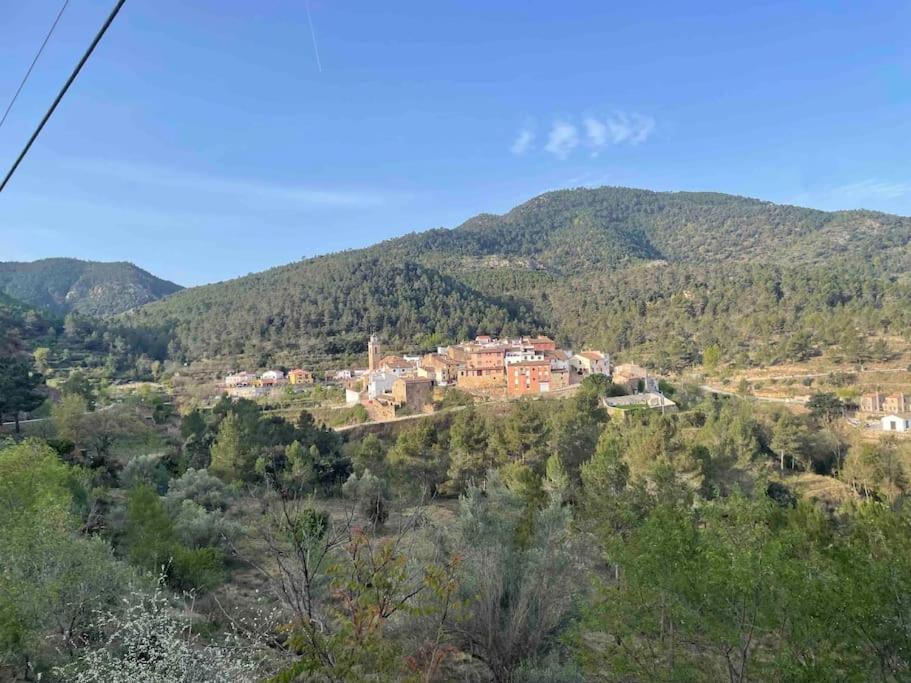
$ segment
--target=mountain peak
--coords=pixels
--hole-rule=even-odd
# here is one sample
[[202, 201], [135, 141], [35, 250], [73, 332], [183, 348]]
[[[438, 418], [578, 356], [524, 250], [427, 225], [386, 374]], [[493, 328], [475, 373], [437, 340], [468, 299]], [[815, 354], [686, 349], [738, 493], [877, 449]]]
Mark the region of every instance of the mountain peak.
[[179, 285], [159, 278], [129, 262], [97, 262], [64, 257], [54, 257], [28, 262], [0, 262], [0, 292], [32, 306], [44, 308], [59, 314], [73, 312], [96, 316], [114, 315], [162, 298], [182, 289]]

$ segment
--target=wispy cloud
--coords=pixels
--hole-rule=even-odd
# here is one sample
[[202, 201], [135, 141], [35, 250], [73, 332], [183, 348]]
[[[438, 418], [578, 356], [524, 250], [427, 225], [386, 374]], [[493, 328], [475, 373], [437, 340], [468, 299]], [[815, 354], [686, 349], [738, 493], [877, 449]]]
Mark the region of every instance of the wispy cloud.
[[234, 200], [252, 203], [270, 201], [309, 207], [356, 207], [380, 205], [399, 195], [391, 192], [372, 190], [323, 187], [210, 174], [187, 172], [180, 169], [151, 165], [92, 159], [67, 160], [65, 164], [82, 172], [113, 177], [118, 181], [229, 197]]
[[521, 156], [531, 148], [533, 144], [535, 136], [533, 131], [527, 127], [520, 130], [517, 135], [515, 140], [510, 148], [511, 153], [517, 156]]
[[[594, 158], [610, 146], [634, 146], [645, 142], [652, 134], [657, 126], [654, 118], [633, 112], [616, 111], [608, 116], [586, 116], [574, 122], [571, 118], [562, 118], [554, 120], [547, 136], [547, 140], [542, 149], [559, 159], [566, 160], [577, 148], [587, 149]], [[534, 148], [535, 137], [531, 126], [525, 126], [519, 130], [510, 150], [516, 156], [523, 155]]]
[[554, 122], [549, 134], [547, 143], [543, 149], [560, 159], [566, 159], [570, 154], [579, 144], [579, 136], [576, 126], [565, 121], [558, 120]]
[[591, 117], [586, 118], [584, 122], [587, 135], [587, 143], [595, 157], [608, 145], [637, 145], [647, 140], [655, 129], [655, 119], [635, 113], [616, 112], [610, 116], [603, 119]]

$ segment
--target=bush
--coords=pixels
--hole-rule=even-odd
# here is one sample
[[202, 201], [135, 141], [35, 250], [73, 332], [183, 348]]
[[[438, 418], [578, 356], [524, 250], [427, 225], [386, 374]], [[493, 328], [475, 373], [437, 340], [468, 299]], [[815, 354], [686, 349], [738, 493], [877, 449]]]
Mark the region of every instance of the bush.
[[372, 474], [369, 469], [365, 469], [360, 478], [353, 472], [342, 488], [343, 494], [347, 497], [356, 500], [360, 511], [366, 517], [375, 525], [382, 525], [388, 517], [388, 498], [386, 482]]
[[190, 468], [178, 479], [171, 481], [165, 502], [174, 515], [185, 500], [191, 501], [208, 511], [226, 511], [233, 494], [221, 480], [202, 468], [198, 470]]
[[127, 463], [120, 475], [121, 485], [128, 489], [143, 485], [152, 487], [160, 493], [166, 490], [169, 477], [167, 470], [162, 461], [160, 456], [155, 454], [136, 456]]
[[209, 591], [221, 584], [224, 580], [224, 567], [222, 555], [216, 548], [188, 548], [178, 545], [173, 545], [170, 564], [167, 569], [167, 579], [170, 586], [177, 590], [190, 590]]
[[174, 517], [174, 530], [180, 542], [184, 545], [191, 548], [226, 546], [239, 535], [241, 529], [238, 523], [225, 519], [219, 511], [210, 512], [192, 500], [184, 499]]

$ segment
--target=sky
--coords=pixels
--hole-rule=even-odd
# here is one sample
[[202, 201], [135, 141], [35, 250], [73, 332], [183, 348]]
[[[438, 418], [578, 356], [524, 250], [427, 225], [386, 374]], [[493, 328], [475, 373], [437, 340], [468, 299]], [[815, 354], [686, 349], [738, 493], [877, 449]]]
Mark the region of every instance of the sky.
[[[129, 0], [0, 199], [0, 261], [66, 256], [103, 261], [125, 260], [185, 286], [223, 280], [314, 255], [367, 245], [408, 232], [457, 225], [479, 212], [501, 213], [542, 192], [567, 187], [617, 185], [663, 190], [712, 190], [825, 209], [867, 208], [911, 216], [911, 1], [619, 2], [295, 0]], [[70, 0], [56, 31], [0, 133], [0, 174], [7, 170], [112, 7], [114, 0]], [[0, 114], [10, 99], [63, 0], [0, 0]]]

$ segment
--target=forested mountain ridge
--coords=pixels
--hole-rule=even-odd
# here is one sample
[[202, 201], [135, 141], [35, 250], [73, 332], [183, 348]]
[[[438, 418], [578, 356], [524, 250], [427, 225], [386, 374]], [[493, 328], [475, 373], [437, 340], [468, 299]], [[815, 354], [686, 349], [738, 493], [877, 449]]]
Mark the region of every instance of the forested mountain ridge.
[[73, 312], [98, 317], [114, 315], [161, 298], [181, 289], [178, 285], [156, 277], [132, 264], [124, 262], [103, 263], [66, 258], [51, 258], [30, 262], [0, 262], [0, 292], [29, 305], [47, 309], [56, 314]]
[[527, 306], [480, 293], [464, 283], [414, 262], [389, 258], [368, 250], [344, 253], [310, 259], [222, 283], [189, 289], [122, 316], [128, 324], [168, 328], [179, 344], [184, 358], [281, 352], [338, 355], [361, 352], [366, 338], [372, 331], [383, 330], [388, 338], [431, 346], [439, 340], [469, 336], [490, 328], [515, 333], [543, 326]]
[[716, 193], [674, 193], [609, 187], [553, 191], [534, 198], [503, 215], [481, 214], [457, 227], [409, 234], [366, 248], [310, 259], [230, 281], [187, 290], [123, 316], [127, 324], [169, 330], [181, 361], [223, 355], [348, 355], [362, 352], [366, 334], [377, 331], [393, 344], [416, 349], [478, 333], [547, 332], [572, 345], [595, 344], [616, 352], [635, 351], [669, 366], [689, 364], [707, 344], [718, 344], [730, 357], [748, 355], [747, 361], [770, 362], [788, 357], [789, 339], [798, 335], [804, 352], [835, 343], [844, 335], [884, 329], [900, 333], [911, 325], [911, 302], [903, 275], [910, 261], [911, 219], [868, 211], [827, 212]]

